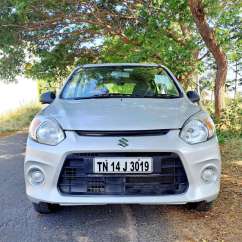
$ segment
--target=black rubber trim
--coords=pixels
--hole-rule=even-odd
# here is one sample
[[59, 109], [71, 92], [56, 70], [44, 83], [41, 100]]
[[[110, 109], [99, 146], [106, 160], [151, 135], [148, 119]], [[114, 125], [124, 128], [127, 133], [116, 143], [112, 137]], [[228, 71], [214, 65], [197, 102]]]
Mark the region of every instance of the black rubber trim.
[[171, 130], [167, 129], [162, 129], [158, 130], [135, 130], [117, 131], [93, 131], [77, 130], [75, 131], [78, 135], [83, 136], [121, 136], [148, 136], [161, 135], [165, 135]]

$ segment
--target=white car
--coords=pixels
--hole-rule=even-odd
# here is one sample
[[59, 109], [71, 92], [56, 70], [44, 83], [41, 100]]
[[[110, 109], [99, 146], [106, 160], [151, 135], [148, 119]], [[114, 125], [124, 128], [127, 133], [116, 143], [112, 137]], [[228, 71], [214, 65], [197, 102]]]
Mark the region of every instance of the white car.
[[221, 158], [213, 122], [207, 113], [198, 105], [199, 97], [196, 92], [190, 91], [186, 94], [173, 74], [165, 66], [154, 64], [89, 64], [78, 67], [74, 70], [58, 94], [51, 92], [41, 95], [40, 102], [50, 104], [35, 116], [30, 127], [26, 151], [25, 167], [26, 192], [28, 197], [33, 203], [35, 210], [41, 213], [48, 213], [54, 210], [58, 205], [89, 205], [112, 204], [190, 204], [195, 208], [207, 210], [220, 191]]

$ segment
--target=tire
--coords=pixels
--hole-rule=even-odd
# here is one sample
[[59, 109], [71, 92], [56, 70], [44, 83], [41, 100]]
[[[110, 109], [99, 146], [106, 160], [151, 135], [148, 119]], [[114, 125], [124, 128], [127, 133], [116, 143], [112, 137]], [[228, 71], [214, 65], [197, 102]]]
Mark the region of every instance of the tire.
[[47, 214], [57, 211], [60, 206], [56, 204], [53, 204], [42, 202], [38, 203], [33, 203], [33, 207], [35, 211], [41, 214]]
[[201, 212], [206, 212], [212, 209], [213, 203], [214, 202], [206, 202], [204, 201], [202, 202], [189, 203], [185, 206], [190, 210], [195, 210]]

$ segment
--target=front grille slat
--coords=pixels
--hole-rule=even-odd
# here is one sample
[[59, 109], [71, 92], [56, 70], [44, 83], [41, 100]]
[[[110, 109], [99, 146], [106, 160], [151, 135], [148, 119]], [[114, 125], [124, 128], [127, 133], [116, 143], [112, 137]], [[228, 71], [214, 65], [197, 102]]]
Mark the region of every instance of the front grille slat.
[[[75, 195], [108, 195], [112, 194], [117, 195], [161, 195], [180, 194], [185, 192], [188, 187], [188, 180], [180, 158], [175, 153], [153, 153], [149, 152], [135, 153], [128, 152], [126, 153], [78, 153], [67, 156], [62, 169], [58, 182], [58, 187], [61, 193]], [[152, 174], [93, 174], [93, 161], [94, 157], [152, 157], [154, 170]]]

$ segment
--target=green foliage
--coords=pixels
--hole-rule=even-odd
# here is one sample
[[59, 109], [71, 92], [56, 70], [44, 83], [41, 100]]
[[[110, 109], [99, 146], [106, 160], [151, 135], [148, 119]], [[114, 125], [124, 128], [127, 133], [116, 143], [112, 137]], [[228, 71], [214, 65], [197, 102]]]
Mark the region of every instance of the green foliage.
[[138, 14], [139, 23], [136, 25], [132, 25], [125, 29], [125, 34], [129, 40], [126, 44], [119, 36], [105, 38], [104, 47], [101, 52], [101, 60], [105, 62], [148, 62], [161, 63], [169, 67], [182, 82], [186, 81], [190, 78], [192, 78], [190, 74], [197, 68], [197, 63], [194, 58], [194, 54], [197, 49], [196, 39], [191, 31], [194, 28], [189, 11], [186, 5], [186, 1], [154, 1], [152, 8], [148, 8], [146, 3], [140, 4]]
[[37, 85], [38, 89], [38, 94], [39, 96], [44, 93], [48, 91], [52, 91], [55, 92], [59, 87], [58, 83], [50, 80], [47, 80], [39, 79], [37, 83], [38, 87]]
[[233, 100], [227, 100], [228, 104], [227, 102], [226, 108], [223, 111], [221, 117], [219, 121], [215, 119], [214, 114], [214, 109], [212, 103], [207, 103], [206, 107], [208, 111], [209, 111], [215, 122], [217, 134], [219, 139], [220, 143], [223, 143], [232, 138], [237, 138], [242, 139], [242, 101], [241, 97]]
[[[148, 35], [144, 34], [141, 45], [124, 44], [121, 40], [116, 38], [117, 37], [107, 39], [104, 43], [104, 47], [101, 53], [101, 60], [104, 62], [133, 62], [160, 63], [165, 65], [169, 67], [181, 81], [189, 72], [190, 74], [193, 70], [194, 66], [190, 61], [193, 60], [192, 53], [193, 48], [188, 45], [187, 47], [181, 46], [174, 41], [170, 40], [164, 35], [160, 35], [156, 34], [156, 36]], [[141, 33], [136, 40], [141, 41]]]
[[21, 24], [22, 22], [20, 16], [16, 14], [14, 6], [15, 6], [14, 1], [8, 0], [1, 0], [0, 3], [0, 79], [7, 81], [14, 81], [16, 75], [22, 72], [22, 66], [25, 60], [25, 55], [24, 50], [26, 46], [26, 42], [21, 39], [22, 37], [20, 31], [15, 27], [16, 23]]
[[[115, 62], [153, 62], [165, 64], [173, 71], [180, 81], [187, 86], [191, 83], [194, 73], [203, 72], [205, 67], [203, 62], [197, 58], [207, 50], [200, 36], [197, 32], [186, 0], [120, 1], [108, 1], [104, 0], [94, 1], [72, 1], [44, 0], [40, 1], [34, 0], [1, 0], [0, 5], [0, 77], [10, 81], [18, 74], [22, 72], [33, 78], [60, 83], [72, 67], [80, 63]], [[241, 31], [240, 0], [234, 0], [222, 1], [218, 0], [204, 0], [205, 8], [210, 25], [215, 26], [215, 34], [223, 48], [227, 50], [231, 61], [238, 61], [241, 57]]]

